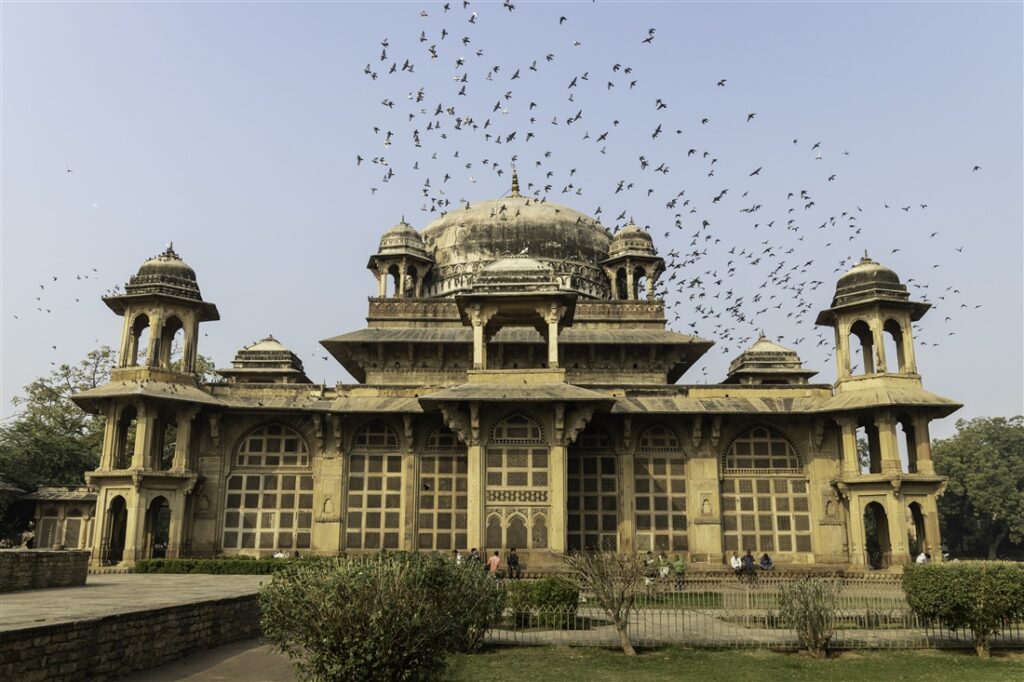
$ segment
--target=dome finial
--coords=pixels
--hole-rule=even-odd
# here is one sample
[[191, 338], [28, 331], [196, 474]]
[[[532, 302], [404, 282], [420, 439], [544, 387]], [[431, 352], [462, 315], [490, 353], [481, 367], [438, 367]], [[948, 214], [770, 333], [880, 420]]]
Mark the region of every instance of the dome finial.
[[511, 196], [514, 197], [520, 197], [520, 190], [518, 177], [517, 170], [514, 164], [512, 166], [512, 173]]

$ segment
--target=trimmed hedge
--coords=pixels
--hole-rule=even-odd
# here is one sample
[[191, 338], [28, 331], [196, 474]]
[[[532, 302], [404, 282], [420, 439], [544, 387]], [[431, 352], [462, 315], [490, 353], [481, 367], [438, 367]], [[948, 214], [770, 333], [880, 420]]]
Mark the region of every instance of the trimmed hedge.
[[539, 625], [547, 627], [569, 627], [574, 622], [579, 602], [579, 591], [570, 581], [560, 577], [548, 577], [538, 580], [522, 580], [510, 581], [505, 584], [506, 603], [519, 627], [528, 627], [532, 625]]
[[990, 648], [990, 638], [1015, 620], [1024, 618], [1024, 564], [994, 561], [966, 561], [929, 564], [913, 564], [905, 567], [902, 582], [909, 606], [920, 616], [938, 621], [952, 629], [966, 628], [971, 631], [978, 656], [988, 657]]
[[137, 561], [135, 569], [135, 573], [166, 574], [209, 574], [232, 575], [256, 575], [271, 574], [288, 566], [315, 561], [334, 560], [329, 557], [308, 557], [281, 559], [254, 559], [250, 557], [234, 557], [219, 559], [149, 559]]

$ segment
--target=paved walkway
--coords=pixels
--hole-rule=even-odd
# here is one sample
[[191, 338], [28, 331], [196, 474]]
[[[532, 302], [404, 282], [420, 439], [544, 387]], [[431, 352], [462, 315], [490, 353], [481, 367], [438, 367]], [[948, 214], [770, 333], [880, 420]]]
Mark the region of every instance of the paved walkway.
[[295, 679], [289, 659], [258, 640], [246, 640], [225, 645], [193, 654], [186, 658], [124, 678], [126, 682], [169, 682], [186, 681], [199, 682], [234, 681], [257, 682], [293, 682]]
[[237, 575], [100, 574], [89, 576], [85, 586], [57, 588], [0, 594], [0, 632], [52, 624], [91, 619], [112, 615], [252, 594], [258, 591], [260, 583], [269, 580], [271, 576]]

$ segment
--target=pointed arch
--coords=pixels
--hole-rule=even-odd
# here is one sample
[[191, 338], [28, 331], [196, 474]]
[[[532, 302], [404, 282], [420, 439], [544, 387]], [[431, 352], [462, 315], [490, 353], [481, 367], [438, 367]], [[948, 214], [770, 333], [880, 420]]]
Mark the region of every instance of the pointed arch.
[[680, 452], [680, 439], [674, 430], [666, 424], [658, 422], [648, 426], [641, 432], [637, 442], [637, 451], [642, 452]]
[[309, 450], [305, 439], [298, 431], [280, 422], [269, 422], [257, 426], [251, 429], [240, 438], [236, 446], [236, 465], [242, 467], [260, 466], [265, 467], [305, 467], [309, 465]]
[[364, 424], [354, 432], [351, 450], [356, 451], [397, 451], [400, 446], [400, 440], [396, 431], [381, 419], [373, 419]]
[[496, 422], [491, 429], [490, 440], [495, 443], [544, 443], [544, 433], [543, 428], [538, 421], [520, 412], [511, 414]]

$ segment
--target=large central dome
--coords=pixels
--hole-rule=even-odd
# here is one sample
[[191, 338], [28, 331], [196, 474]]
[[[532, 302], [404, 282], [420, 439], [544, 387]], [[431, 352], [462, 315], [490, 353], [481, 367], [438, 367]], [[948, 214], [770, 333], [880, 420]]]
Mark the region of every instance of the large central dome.
[[612, 237], [609, 231], [595, 219], [571, 208], [522, 196], [515, 190], [510, 196], [476, 203], [448, 213], [428, 225], [422, 233], [427, 251], [434, 259], [432, 295], [450, 295], [470, 288], [474, 274], [492, 262], [509, 256], [524, 255], [551, 266], [561, 287], [591, 297], [607, 297], [609, 289], [608, 280], [599, 263], [607, 258]]

